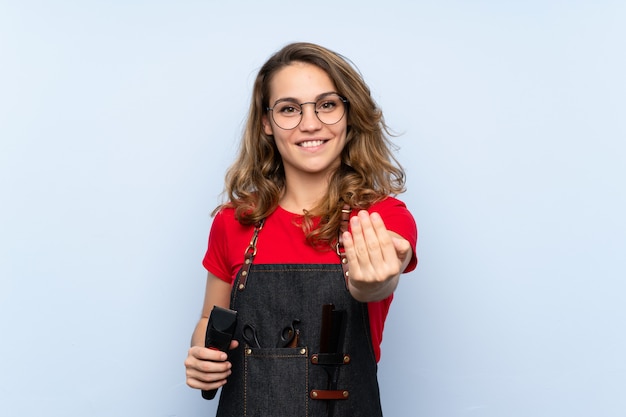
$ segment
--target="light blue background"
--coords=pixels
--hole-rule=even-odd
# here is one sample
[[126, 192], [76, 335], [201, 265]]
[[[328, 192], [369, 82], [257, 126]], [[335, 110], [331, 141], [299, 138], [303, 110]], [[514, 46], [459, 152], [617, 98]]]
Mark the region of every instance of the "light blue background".
[[202, 301], [205, 275], [201, 262], [211, 221], [209, 213], [219, 202], [224, 172], [235, 154], [255, 72], [270, 54], [289, 41], [314, 41], [351, 57], [365, 76], [392, 129], [402, 134], [395, 140], [408, 175], [408, 192], [402, 196], [415, 216], [420, 230], [418, 270], [403, 277], [387, 325], [379, 374], [386, 416], [459, 417], [626, 416], [625, 250], [626, 246], [626, 121], [626, 5], [619, 1], [319, 1], [315, 2], [255, 1], [0, 1], [0, 414], [8, 416], [212, 416], [215, 405], [185, 386], [183, 362]]

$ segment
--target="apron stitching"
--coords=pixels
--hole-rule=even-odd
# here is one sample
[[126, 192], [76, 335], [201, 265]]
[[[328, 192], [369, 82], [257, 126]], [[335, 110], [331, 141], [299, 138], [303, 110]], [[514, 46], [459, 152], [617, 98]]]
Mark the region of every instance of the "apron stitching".
[[244, 392], [244, 416], [247, 416], [247, 388], [248, 368], [248, 364], [247, 360], [244, 360], [244, 388], [243, 386]]

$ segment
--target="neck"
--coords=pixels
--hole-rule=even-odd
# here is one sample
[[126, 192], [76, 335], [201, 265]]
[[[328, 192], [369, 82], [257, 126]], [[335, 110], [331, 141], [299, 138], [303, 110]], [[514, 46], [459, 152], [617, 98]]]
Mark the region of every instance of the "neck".
[[326, 194], [328, 189], [328, 180], [326, 177], [322, 178], [309, 176], [307, 177], [286, 178], [286, 183], [285, 190], [279, 202], [280, 206], [284, 209], [293, 213], [302, 214], [304, 210], [310, 210], [316, 206]]

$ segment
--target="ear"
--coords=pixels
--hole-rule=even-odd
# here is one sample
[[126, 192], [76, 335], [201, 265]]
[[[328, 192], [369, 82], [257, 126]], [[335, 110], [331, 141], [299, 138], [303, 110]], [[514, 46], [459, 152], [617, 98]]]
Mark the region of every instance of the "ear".
[[270, 122], [266, 114], [265, 116], [262, 116], [262, 120], [263, 130], [266, 135], [272, 136], [273, 134], [273, 130]]

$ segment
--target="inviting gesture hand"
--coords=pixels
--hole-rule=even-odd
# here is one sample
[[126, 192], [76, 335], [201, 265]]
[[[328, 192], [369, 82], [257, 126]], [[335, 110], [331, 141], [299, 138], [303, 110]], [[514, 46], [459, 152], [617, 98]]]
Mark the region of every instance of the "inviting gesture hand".
[[412, 250], [409, 242], [396, 233], [388, 230], [379, 214], [375, 213], [370, 214], [362, 209], [358, 214], [350, 219], [351, 232], [343, 232], [343, 242], [349, 266], [349, 277], [348, 284], [350, 292], [355, 299], [364, 302], [379, 301], [391, 295], [397, 286], [400, 274], [404, 271], [412, 256]]

